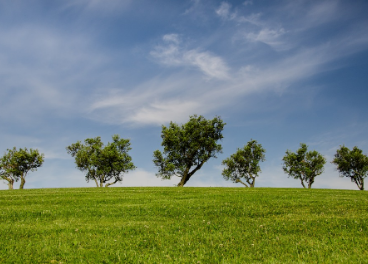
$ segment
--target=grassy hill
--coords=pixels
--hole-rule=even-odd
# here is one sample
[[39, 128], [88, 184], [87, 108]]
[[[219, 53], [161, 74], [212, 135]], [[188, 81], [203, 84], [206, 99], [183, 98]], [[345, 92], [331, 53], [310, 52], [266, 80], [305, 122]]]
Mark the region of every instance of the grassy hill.
[[299, 263], [368, 263], [368, 193], [360, 191], [332, 190], [279, 189], [263, 188], [250, 189], [242, 188], [158, 188], [104, 188], [44, 189], [0, 191], [0, 263]]

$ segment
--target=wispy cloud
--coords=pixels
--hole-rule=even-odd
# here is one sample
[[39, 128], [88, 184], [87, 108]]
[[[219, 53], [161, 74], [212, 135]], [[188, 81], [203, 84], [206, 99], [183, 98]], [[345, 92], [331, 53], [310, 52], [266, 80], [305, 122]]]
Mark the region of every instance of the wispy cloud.
[[28, 25], [23, 27], [13, 28], [2, 28], [0, 39], [1, 56], [0, 65], [0, 74], [5, 76], [1, 81], [1, 85], [5, 88], [0, 90], [0, 116], [5, 120], [10, 118], [25, 122], [34, 122], [32, 117], [46, 116], [55, 113], [62, 115], [73, 112], [80, 112], [83, 107], [83, 103], [76, 103], [82, 95], [75, 86], [85, 81], [85, 76], [97, 70], [108, 61], [105, 56], [96, 52], [90, 44], [90, 38], [81, 34], [76, 34], [53, 30], [47, 27]]
[[254, 42], [261, 42], [266, 44], [272, 47], [277, 50], [281, 50], [288, 49], [289, 45], [287, 45], [283, 40], [282, 42], [281, 38], [286, 32], [283, 28], [272, 30], [271, 30], [267, 28], [263, 28], [258, 32], [254, 33], [254, 32], [249, 33], [245, 35], [247, 40]]
[[216, 10], [216, 14], [222, 18], [225, 19], [231, 19], [230, 16], [230, 10], [231, 6], [230, 4], [226, 2], [222, 2], [218, 9]]
[[[355, 33], [351, 32], [344, 36], [339, 36], [338, 41], [314, 46], [300, 50], [277, 60], [267, 61], [258, 65], [242, 65], [232, 73], [225, 71], [227, 76], [220, 81], [214, 78], [207, 80], [196, 74], [186, 71], [181, 71], [168, 77], [155, 78], [136, 87], [129, 93], [116, 91], [95, 101], [89, 109], [92, 117], [112, 123], [150, 124], [160, 124], [175, 120], [179, 122], [185, 121], [190, 114], [199, 113], [203, 114], [210, 113], [216, 114], [223, 109], [228, 108], [249, 94], [267, 91], [277, 93], [292, 89], [294, 84], [323, 71], [329, 70], [337, 65], [325, 66], [330, 63], [365, 48], [368, 41], [368, 36], [356, 41], [361, 33], [358, 29]], [[166, 35], [164, 38], [169, 45], [155, 49], [151, 54], [163, 64], [173, 66], [195, 66], [208, 76], [222, 76], [223, 70], [219, 70], [222, 60], [217, 64], [214, 56], [206, 57], [207, 53], [194, 50], [185, 50], [175, 43], [180, 43], [178, 35]]]
[[154, 58], [158, 59], [160, 63], [170, 66], [190, 66], [195, 67], [202, 71], [206, 75], [211, 78], [222, 79], [228, 79], [228, 74], [229, 68], [221, 57], [215, 55], [210, 52], [206, 51], [200, 51], [197, 49], [190, 49], [188, 50], [180, 46], [180, 42], [178, 34], [169, 34], [163, 36], [164, 43], [166, 44], [158, 46], [150, 53]]

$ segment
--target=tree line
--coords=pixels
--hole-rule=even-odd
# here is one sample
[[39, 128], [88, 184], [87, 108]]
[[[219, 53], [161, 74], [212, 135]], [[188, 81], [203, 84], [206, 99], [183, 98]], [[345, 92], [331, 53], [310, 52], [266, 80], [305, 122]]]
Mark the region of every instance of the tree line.
[[[207, 120], [202, 116], [192, 115], [187, 123], [179, 125], [171, 121], [168, 127], [163, 125], [161, 134], [163, 151], [157, 150], [153, 152], [153, 161], [158, 170], [156, 176], [165, 179], [170, 179], [176, 175], [180, 180], [177, 186], [182, 188], [199, 169], [211, 158], [217, 158], [217, 154], [222, 152], [222, 145], [218, 142], [223, 139], [223, 129], [226, 124], [221, 118], [217, 116], [211, 120]], [[117, 135], [112, 135], [112, 141], [105, 146], [100, 137], [84, 139], [84, 143], [79, 141], [65, 148], [69, 154], [75, 158], [76, 167], [85, 173], [86, 182], [93, 180], [97, 187], [107, 187], [122, 181], [124, 174], [136, 168], [132, 161], [132, 157], [128, 153], [131, 149], [129, 139], [124, 139]], [[221, 162], [224, 167], [222, 174], [223, 178], [251, 188], [255, 187], [255, 181], [261, 171], [260, 162], [265, 161], [265, 149], [255, 140], [251, 139], [243, 148], [238, 148], [236, 152]], [[314, 150], [308, 151], [307, 144], [301, 143], [299, 149], [294, 152], [287, 150], [283, 159], [283, 170], [288, 176], [300, 181], [303, 188], [311, 188], [317, 176], [323, 173], [326, 160], [321, 154]], [[37, 150], [22, 148], [18, 149], [14, 148], [7, 150], [0, 160], [0, 179], [7, 181], [9, 189], [13, 189], [14, 182], [21, 181], [20, 189], [24, 188], [26, 175], [31, 171], [35, 171], [44, 163], [44, 155]], [[341, 177], [347, 177], [358, 186], [359, 190], [364, 190], [364, 180], [368, 174], [368, 157], [356, 146], [351, 150], [344, 146], [340, 146], [335, 155], [332, 163], [336, 165]]]

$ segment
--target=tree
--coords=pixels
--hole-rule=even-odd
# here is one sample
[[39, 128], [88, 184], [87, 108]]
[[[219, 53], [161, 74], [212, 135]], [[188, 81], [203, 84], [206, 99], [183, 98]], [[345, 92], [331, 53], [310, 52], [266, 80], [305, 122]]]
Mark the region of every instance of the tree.
[[289, 174], [289, 177], [293, 177], [295, 179], [299, 179], [303, 187], [306, 188], [305, 184], [308, 184], [308, 188], [310, 188], [314, 182], [315, 177], [321, 174], [324, 170], [324, 164], [326, 163], [326, 159], [320, 154], [316, 151], [311, 151], [307, 152], [307, 144], [301, 143], [299, 148], [295, 154], [287, 149], [286, 154], [283, 158], [284, 163], [283, 165], [283, 169], [285, 173]]
[[368, 157], [361, 152], [363, 151], [355, 146], [352, 150], [344, 146], [340, 146], [335, 155], [333, 156], [335, 157], [332, 163], [336, 164], [341, 177], [350, 177], [351, 181], [356, 183], [359, 189], [360, 190], [364, 190], [364, 180], [367, 176], [368, 170]]
[[[103, 187], [104, 183], [106, 188], [122, 180], [122, 173], [125, 173], [136, 168], [133, 163], [131, 156], [128, 155], [128, 151], [131, 150], [129, 139], [120, 139], [119, 135], [112, 136], [113, 143], [108, 143], [105, 147], [100, 137], [85, 139], [84, 144], [79, 141], [78, 142], [67, 147], [67, 152], [73, 157], [75, 157], [75, 162], [79, 170], [87, 172], [86, 176], [86, 181], [93, 180], [95, 181], [97, 187]], [[108, 183], [112, 178], [113, 182]]]
[[0, 163], [0, 177], [8, 182], [9, 189], [13, 189], [13, 185], [15, 181], [21, 180], [20, 189], [23, 189], [26, 181], [25, 179], [29, 171], [35, 171], [39, 167], [41, 167], [44, 161], [44, 155], [39, 153], [37, 149], [35, 150], [31, 149], [29, 150], [20, 148], [18, 151], [15, 146], [13, 149], [7, 149], [7, 153], [1, 158]]
[[170, 179], [174, 175], [182, 179], [177, 186], [180, 187], [184, 186], [193, 175], [212, 157], [216, 158], [216, 154], [222, 152], [222, 146], [216, 142], [223, 138], [222, 132], [225, 124], [219, 116], [211, 120], [207, 120], [202, 116], [192, 115], [187, 123], [181, 125], [171, 122], [168, 127], [162, 125], [162, 131], [161, 136], [163, 141], [161, 145], [164, 146], [164, 150], [162, 154], [159, 150], [154, 151], [154, 155], [153, 163], [157, 166], [159, 171], [156, 175], [164, 179]]
[[[246, 144], [242, 150], [238, 148], [236, 153], [231, 155], [228, 159], [223, 160], [222, 165], [226, 166], [223, 170], [222, 174], [225, 180], [231, 179], [233, 182], [242, 184], [246, 187], [255, 187], [255, 179], [261, 171], [259, 163], [265, 160], [265, 150], [260, 143], [258, 145], [256, 140], [251, 140]], [[249, 186], [244, 182], [240, 179], [244, 179], [249, 185]]]

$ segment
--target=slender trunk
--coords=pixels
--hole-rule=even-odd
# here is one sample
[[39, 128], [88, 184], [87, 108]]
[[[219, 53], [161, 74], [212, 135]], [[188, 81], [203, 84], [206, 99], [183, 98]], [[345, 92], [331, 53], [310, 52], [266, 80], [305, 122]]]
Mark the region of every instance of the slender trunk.
[[364, 179], [362, 178], [361, 190], [364, 190]]
[[312, 185], [314, 181], [310, 180], [308, 183], [308, 189], [312, 188]]
[[300, 180], [301, 180], [301, 183], [304, 188], [306, 188], [304, 184], [302, 177]]
[[250, 188], [254, 188], [255, 184], [255, 177], [253, 177], [250, 175], [249, 174], [250, 180], [248, 177], [247, 181], [248, 183]]
[[252, 182], [250, 186], [252, 188], [254, 188], [255, 184], [255, 178], [256, 177], [252, 178]]
[[98, 187], [103, 187], [104, 180], [104, 176], [103, 174], [100, 178], [100, 186]]
[[21, 181], [19, 189], [24, 189], [25, 182], [26, 182], [24, 177], [22, 175], [21, 177]]
[[236, 179], [236, 183], [240, 183], [244, 185], [246, 187], [250, 187], [248, 185], [239, 179]]
[[359, 187], [360, 190], [364, 190], [364, 178], [361, 178], [361, 183]]
[[96, 185], [96, 187], [100, 187], [99, 186], [98, 182], [96, 178], [94, 178]]
[[183, 176], [182, 176], [181, 180], [177, 186], [179, 187], [183, 187], [185, 184], [189, 179], [188, 175], [189, 171], [190, 168], [188, 166], [184, 172]]
[[7, 179], [8, 183], [9, 190], [13, 190], [13, 188], [14, 180], [12, 179]]
[[352, 179], [356, 184], [359, 190], [364, 190], [364, 179], [356, 176], [356, 177]]
[[111, 183], [108, 183], [104, 186], [107, 187], [117, 183], [118, 182], [117, 178], [115, 181]]
[[184, 174], [180, 182], [177, 186], [179, 187], [183, 187], [186, 183], [196, 171], [198, 171], [203, 165], [205, 161], [203, 161], [198, 165], [197, 166], [197, 167], [190, 172], [189, 171], [191, 167], [192, 166], [188, 166], [184, 172]]

